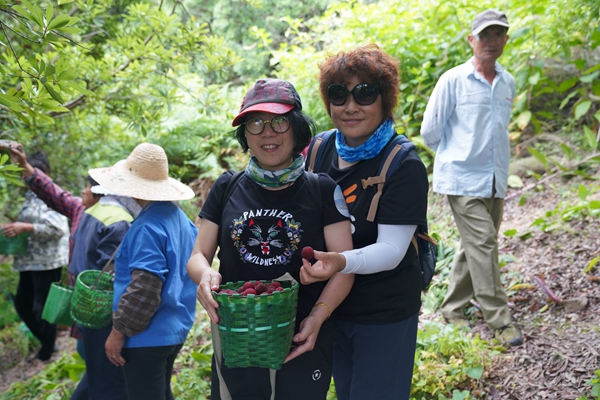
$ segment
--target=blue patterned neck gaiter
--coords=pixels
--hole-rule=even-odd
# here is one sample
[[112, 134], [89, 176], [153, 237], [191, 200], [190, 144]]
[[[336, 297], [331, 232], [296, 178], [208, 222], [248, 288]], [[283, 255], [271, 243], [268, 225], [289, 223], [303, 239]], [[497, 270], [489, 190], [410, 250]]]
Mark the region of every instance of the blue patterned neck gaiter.
[[336, 148], [340, 157], [347, 162], [354, 162], [373, 158], [378, 155], [395, 133], [392, 119], [387, 119], [382, 122], [378, 128], [369, 138], [366, 142], [359, 146], [354, 148], [349, 146], [345, 143], [345, 136], [337, 129], [334, 131], [336, 135]]

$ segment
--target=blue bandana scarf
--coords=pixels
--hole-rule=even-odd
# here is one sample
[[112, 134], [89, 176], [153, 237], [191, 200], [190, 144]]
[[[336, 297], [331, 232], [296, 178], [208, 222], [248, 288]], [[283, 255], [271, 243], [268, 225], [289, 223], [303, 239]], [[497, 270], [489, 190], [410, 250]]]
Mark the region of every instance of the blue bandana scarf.
[[284, 170], [272, 171], [263, 169], [257, 164], [257, 160], [255, 156], [251, 157], [250, 161], [245, 170], [245, 174], [251, 179], [259, 185], [266, 188], [277, 188], [284, 185], [292, 183], [304, 172], [304, 157], [301, 155], [297, 155], [290, 166]]
[[345, 143], [345, 138], [339, 130], [335, 129], [334, 132], [336, 135], [336, 148], [340, 157], [347, 162], [352, 162], [374, 158], [378, 155], [395, 133], [392, 119], [387, 119], [382, 122], [378, 128], [369, 138], [366, 142], [359, 146], [354, 148], [349, 146]]

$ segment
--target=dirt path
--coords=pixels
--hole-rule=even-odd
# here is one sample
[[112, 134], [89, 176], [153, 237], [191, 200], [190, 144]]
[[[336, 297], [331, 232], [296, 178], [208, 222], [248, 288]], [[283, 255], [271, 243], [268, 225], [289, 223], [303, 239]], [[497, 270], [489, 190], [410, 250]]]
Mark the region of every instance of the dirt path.
[[[574, 190], [568, 192], [559, 182], [545, 191], [528, 193], [528, 201], [520, 207], [518, 197], [507, 202], [501, 230], [500, 251], [501, 257], [515, 259], [504, 267], [506, 272], [505, 276], [522, 277], [522, 283], [530, 283], [533, 288], [519, 291], [511, 295], [513, 318], [522, 329], [524, 336], [524, 344], [498, 357], [496, 365], [482, 383], [486, 393], [484, 399], [559, 399], [563, 400], [576, 399], [585, 394], [590, 396], [590, 386], [584, 383], [600, 368], [600, 330], [600, 264], [586, 276], [583, 272], [591, 259], [600, 256], [600, 218], [590, 218], [568, 222], [558, 221], [559, 226], [555, 233], [546, 233], [537, 228], [531, 228], [531, 223], [558, 207], [566, 193], [570, 193], [568, 203], [576, 204], [578, 199]], [[493, 334], [480, 319], [472, 331], [481, 333], [482, 338], [490, 338]], [[541, 278], [549, 288], [561, 301], [557, 304], [540, 286], [535, 277]], [[517, 229], [517, 236], [506, 237], [501, 233], [509, 229]], [[527, 233], [531, 235], [527, 238], [517, 237]], [[589, 181], [583, 185], [594, 186]], [[599, 192], [593, 196], [598, 199]]]
[[10, 385], [14, 382], [25, 380], [41, 371], [50, 363], [59, 359], [64, 352], [70, 354], [75, 352], [76, 340], [70, 337], [68, 330], [60, 330], [56, 342], [58, 346], [59, 350], [55, 352], [49, 361], [43, 362], [36, 359], [31, 359], [35, 356], [37, 349], [26, 356], [24, 356], [16, 350], [10, 354], [6, 354], [2, 362], [9, 365], [14, 364], [14, 367], [4, 370], [0, 370], [0, 393], [6, 391]]

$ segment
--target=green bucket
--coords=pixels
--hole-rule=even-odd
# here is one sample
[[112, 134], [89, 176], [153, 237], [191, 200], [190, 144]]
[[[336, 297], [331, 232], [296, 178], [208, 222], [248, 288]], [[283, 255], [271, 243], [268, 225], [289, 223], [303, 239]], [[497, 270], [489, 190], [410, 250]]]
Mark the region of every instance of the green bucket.
[[57, 324], [70, 326], [74, 323], [70, 311], [73, 292], [73, 288], [63, 286], [57, 282], [53, 282], [52, 284], [42, 312], [42, 319], [43, 319], [52, 324]]
[[76, 323], [89, 328], [98, 329], [109, 325], [112, 319], [113, 293], [113, 275], [109, 273], [98, 270], [85, 270], [77, 276], [71, 303], [71, 316]]
[[30, 233], [23, 233], [10, 238], [0, 234], [0, 254], [8, 255], [13, 254], [25, 254], [27, 247], [27, 241]]
[[[217, 311], [219, 318], [218, 326], [223, 355], [223, 362], [228, 368], [243, 367], [258, 367], [279, 370], [290, 349], [295, 328], [299, 284], [295, 281], [279, 281], [284, 289], [282, 292], [275, 292], [271, 294], [249, 295], [245, 297], [238, 294], [231, 294], [213, 292], [213, 297], [219, 304]], [[244, 281], [230, 282], [220, 286], [221, 289], [236, 289], [243, 285]], [[269, 281], [261, 281], [268, 285]]]

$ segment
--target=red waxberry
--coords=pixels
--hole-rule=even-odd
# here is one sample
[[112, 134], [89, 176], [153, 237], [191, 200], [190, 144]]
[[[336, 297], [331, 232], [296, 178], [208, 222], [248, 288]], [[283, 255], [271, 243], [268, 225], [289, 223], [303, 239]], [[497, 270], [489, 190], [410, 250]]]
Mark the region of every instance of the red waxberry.
[[260, 294], [268, 290], [268, 286], [266, 284], [262, 283], [257, 283], [255, 287], [256, 293], [259, 294]]
[[307, 246], [302, 249], [301, 254], [302, 258], [308, 259], [312, 259], [314, 256], [314, 251], [312, 247], [308, 246]]
[[257, 293], [255, 289], [246, 289], [243, 293], [244, 296], [246, 296], [250, 294], [256, 295]]
[[272, 286], [276, 288], [279, 287], [281, 287], [281, 283], [277, 281], [273, 281], [268, 285], [271, 286]]
[[254, 283], [248, 281], [244, 283], [244, 284], [240, 289], [242, 292], [248, 289], [254, 289]]

